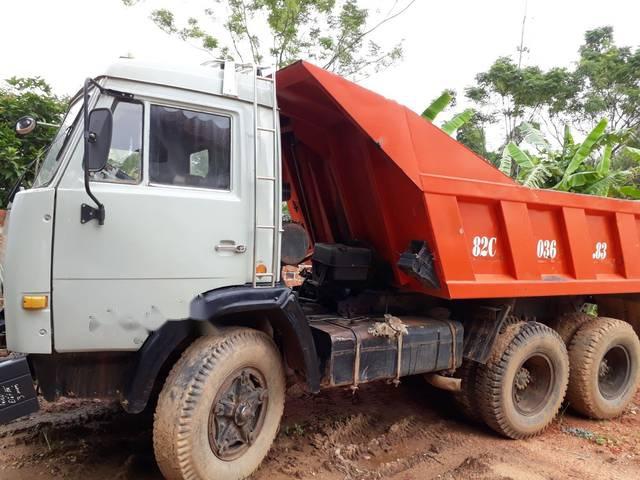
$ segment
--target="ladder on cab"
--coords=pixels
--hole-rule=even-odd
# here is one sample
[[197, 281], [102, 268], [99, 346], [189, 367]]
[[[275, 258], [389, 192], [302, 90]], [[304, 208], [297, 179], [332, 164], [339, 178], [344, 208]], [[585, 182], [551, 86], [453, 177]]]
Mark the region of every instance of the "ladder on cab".
[[[280, 187], [278, 183], [280, 176], [280, 140], [278, 136], [279, 115], [277, 105], [276, 78], [276, 71], [269, 77], [259, 76], [258, 66], [253, 65], [253, 85], [254, 155], [254, 222], [252, 268], [253, 274], [252, 287], [274, 287], [279, 277], [279, 258], [278, 254], [281, 230], [280, 224], [281, 216]], [[259, 117], [258, 80], [272, 84], [272, 112], [273, 116], [272, 127], [261, 126]], [[271, 245], [272, 247], [270, 267], [266, 272], [257, 272], [259, 251], [260, 231], [271, 231]], [[271, 157], [270, 170], [264, 175], [259, 174], [260, 134], [268, 134], [272, 136], [273, 151]], [[260, 183], [271, 185], [272, 195], [272, 218], [266, 220], [259, 217], [259, 201], [265, 199], [259, 199]]]

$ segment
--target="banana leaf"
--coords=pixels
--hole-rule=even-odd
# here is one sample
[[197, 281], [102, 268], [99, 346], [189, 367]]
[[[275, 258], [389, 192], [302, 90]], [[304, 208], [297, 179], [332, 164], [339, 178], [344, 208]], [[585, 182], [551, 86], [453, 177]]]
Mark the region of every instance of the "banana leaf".
[[527, 172], [525, 176], [522, 180], [522, 184], [527, 187], [534, 188], [540, 188], [544, 186], [545, 181], [549, 178], [550, 174], [546, 167], [543, 163], [539, 163], [533, 168]]
[[623, 186], [616, 189], [625, 196], [635, 200], [640, 200], [640, 189], [634, 186]]
[[636, 161], [640, 161], [640, 149], [626, 146], [624, 150], [625, 152], [629, 153], [632, 158]]
[[591, 184], [590, 186], [583, 191], [589, 194], [604, 196], [608, 196], [609, 191], [612, 187], [614, 188], [621, 183], [626, 182], [631, 176], [631, 171], [621, 171], [619, 172], [614, 172], [610, 173], [605, 177]]
[[610, 170], [612, 151], [613, 149], [611, 145], [606, 145], [601, 159], [597, 166], [597, 173], [602, 176], [607, 175]]
[[602, 119], [587, 136], [571, 159], [565, 173], [565, 178], [574, 173], [589, 156], [591, 154], [604, 133], [608, 123], [606, 119]]
[[446, 134], [452, 135], [460, 128], [471, 120], [475, 114], [475, 111], [472, 109], [467, 109], [460, 113], [456, 115], [450, 120], [444, 123], [441, 128]]
[[577, 172], [569, 176], [566, 180], [566, 185], [571, 188], [580, 187], [592, 182], [598, 181], [602, 176], [596, 172], [592, 171], [586, 171], [582, 172]]
[[536, 128], [532, 125], [528, 123], [524, 123], [520, 125], [520, 129], [523, 135], [523, 139], [528, 143], [533, 146], [537, 147], [538, 149], [545, 150], [549, 149], [549, 142], [545, 138], [541, 131]]
[[424, 111], [421, 116], [432, 123], [438, 115], [450, 104], [454, 97], [448, 92], [443, 92], [440, 96], [431, 103]]
[[509, 142], [505, 148], [505, 149], [521, 168], [533, 168], [537, 162], [534, 162], [530, 156], [516, 145], [514, 142]]
[[512, 175], [511, 174], [512, 166], [512, 158], [508, 151], [509, 150], [505, 147], [502, 154], [498, 167], [501, 172], [508, 176]]

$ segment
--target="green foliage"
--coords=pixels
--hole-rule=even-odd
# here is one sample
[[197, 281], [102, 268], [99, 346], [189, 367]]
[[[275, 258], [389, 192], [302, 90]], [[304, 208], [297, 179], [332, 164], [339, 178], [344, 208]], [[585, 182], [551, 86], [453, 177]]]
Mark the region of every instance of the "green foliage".
[[[202, 18], [188, 18], [185, 25], [179, 25], [172, 11], [165, 8], [153, 10], [151, 20], [161, 29], [186, 41], [194, 41], [203, 49], [212, 53], [215, 57], [233, 59], [240, 62], [252, 61], [257, 64], [272, 63], [270, 58], [275, 58], [276, 67], [280, 68], [300, 59], [306, 59], [341, 75], [358, 79], [389, 66], [402, 58], [402, 41], [385, 48], [371, 38], [373, 33], [381, 26], [405, 12], [416, 0], [409, 0], [405, 3], [395, 2], [385, 15], [377, 21], [371, 21], [369, 8], [362, 6], [358, 0], [210, 0], [213, 6], [206, 9]], [[124, 4], [130, 6], [136, 4], [139, 0], [122, 0]], [[270, 31], [269, 37], [261, 32]], [[203, 19], [209, 27], [203, 27]]]
[[585, 42], [580, 48], [580, 56], [574, 75], [579, 88], [577, 95], [573, 98], [569, 108], [577, 119], [594, 122], [603, 117], [607, 118], [613, 130], [634, 129], [640, 127], [640, 48], [633, 50], [629, 47], [620, 47], [615, 45], [612, 27], [606, 26], [585, 32]]
[[[32, 133], [24, 137], [18, 137], [14, 130], [16, 120], [22, 116], [27, 115], [34, 117], [37, 121], [55, 124], [59, 123], [67, 105], [67, 100], [58, 97], [53, 94], [50, 86], [41, 78], [13, 78], [6, 80], [6, 86], [0, 86], [0, 187], [3, 207], [7, 192], [22, 174], [26, 171], [27, 167], [43, 153], [56, 132], [55, 128], [42, 125], [38, 126]], [[32, 181], [35, 168], [27, 172], [26, 179], [27, 183]]]
[[[540, 131], [530, 124], [524, 124], [519, 128], [523, 141], [519, 144], [510, 141], [505, 148], [499, 166], [500, 170], [513, 176], [523, 185], [534, 188], [551, 188], [559, 190], [588, 194], [636, 199], [640, 197], [640, 191], [632, 184], [640, 170], [640, 153], [619, 143], [624, 136], [606, 132], [607, 120], [603, 118], [592, 130], [581, 143], [576, 144], [568, 126], [564, 131], [564, 143], [560, 149], [552, 149]], [[636, 156], [637, 163], [631, 168], [624, 170], [615, 170], [611, 169], [613, 152], [617, 149], [622, 149], [632, 156]]]
[[455, 97], [455, 93], [451, 90], [445, 90], [440, 96], [433, 100], [431, 104], [424, 110], [421, 116], [432, 123], [438, 115], [450, 105], [453, 101]]
[[456, 139], [471, 150], [488, 160], [495, 165], [499, 165], [501, 160], [499, 155], [487, 149], [485, 129], [485, 119], [476, 111], [475, 115], [466, 123], [460, 127], [456, 133]]
[[578, 148], [573, 155], [565, 169], [563, 177], [563, 181], [566, 181], [584, 162], [592, 153], [599, 142], [604, 139], [604, 134], [608, 123], [606, 119], [602, 119], [587, 136], [583, 142], [578, 147]]
[[[640, 199], [640, 190], [633, 184], [638, 178], [640, 155], [640, 48], [622, 47], [615, 45], [612, 27], [603, 27], [585, 32], [583, 45], [579, 49], [579, 58], [573, 67], [544, 69], [536, 66], [522, 66], [509, 57], [500, 57], [484, 72], [478, 74], [473, 85], [466, 90], [466, 96], [479, 107], [476, 118], [483, 118], [481, 129], [486, 124], [502, 125], [504, 142], [501, 155], [486, 151], [485, 143], [477, 141], [470, 143], [470, 147], [494, 163], [501, 171], [512, 176], [525, 185], [538, 188], [553, 188], [566, 191]], [[576, 144], [572, 129], [579, 132], [578, 137], [585, 137], [581, 143]], [[484, 138], [482, 134], [476, 133], [474, 139]]]
[[[439, 114], [440, 114], [449, 106], [455, 104], [455, 92], [452, 90], [446, 90], [438, 97], [426, 108], [422, 114], [422, 117], [429, 122], [433, 122]], [[467, 109], [462, 112], [455, 115], [449, 120], [444, 122], [440, 128], [449, 135], [453, 135], [462, 127], [473, 119], [476, 112], [472, 109]]]
[[460, 113], [456, 114], [453, 118], [443, 123], [440, 128], [447, 134], [452, 135], [460, 128], [465, 124], [470, 121], [475, 114], [475, 110], [469, 108]]
[[504, 128], [506, 142], [513, 140], [518, 125], [526, 118], [530, 122], [542, 106], [546, 106], [552, 111], [561, 111], [565, 106], [569, 98], [575, 95], [576, 88], [574, 80], [570, 72], [563, 68], [554, 68], [546, 72], [535, 66], [520, 68], [510, 57], [499, 57], [488, 70], [477, 75], [475, 85], [466, 89], [466, 96], [481, 108], [491, 123], [502, 122]]
[[[501, 123], [504, 128], [504, 142], [517, 141], [518, 127], [524, 123], [543, 124], [559, 144], [563, 144], [562, 125], [571, 124], [583, 133], [593, 128], [602, 118], [606, 118], [613, 132], [640, 131], [640, 48], [620, 47], [615, 44], [612, 27], [607, 26], [587, 31], [575, 67], [569, 69], [557, 67], [545, 71], [537, 66], [519, 67], [511, 57], [499, 57], [486, 72], [479, 73], [474, 84], [466, 90], [467, 97], [474, 102], [491, 123]], [[640, 135], [636, 135], [636, 142], [640, 147]]]

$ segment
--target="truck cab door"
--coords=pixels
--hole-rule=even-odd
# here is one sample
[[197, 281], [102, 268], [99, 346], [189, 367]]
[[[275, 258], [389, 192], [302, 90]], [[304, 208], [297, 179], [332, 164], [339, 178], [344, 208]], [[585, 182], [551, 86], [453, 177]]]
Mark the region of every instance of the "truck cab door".
[[[200, 293], [220, 287], [245, 284], [251, 280], [252, 214], [250, 190], [243, 188], [242, 145], [240, 141], [243, 131], [241, 104], [223, 98], [221, 108], [192, 108], [172, 105], [166, 102], [134, 101], [101, 97], [97, 105], [107, 102], [113, 113], [113, 133], [108, 162], [103, 170], [92, 174], [91, 191], [105, 206], [106, 216], [104, 226], [95, 221], [80, 223], [80, 212], [82, 203], [93, 205], [83, 188], [82, 145], [76, 148], [56, 192], [54, 247], [52, 274], [52, 303], [54, 327], [54, 348], [58, 351], [133, 350], [139, 348], [149, 334], [167, 321], [188, 318], [190, 302]], [[203, 95], [197, 105], [211, 104], [211, 97]]]

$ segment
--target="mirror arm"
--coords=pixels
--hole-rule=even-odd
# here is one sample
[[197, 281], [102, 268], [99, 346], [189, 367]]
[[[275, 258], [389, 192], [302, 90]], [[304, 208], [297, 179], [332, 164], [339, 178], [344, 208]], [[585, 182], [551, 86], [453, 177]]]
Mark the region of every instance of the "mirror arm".
[[107, 89], [102, 86], [92, 78], [86, 78], [84, 83], [83, 96], [84, 97], [83, 106], [84, 132], [83, 130], [84, 150], [83, 160], [84, 174], [84, 184], [86, 193], [97, 206], [95, 207], [82, 203], [81, 207], [81, 223], [86, 223], [94, 219], [98, 220], [99, 225], [103, 225], [105, 218], [105, 207], [96, 197], [91, 190], [90, 185], [90, 174], [88, 166], [88, 145], [91, 140], [89, 129], [89, 108], [88, 104], [89, 96], [89, 88], [94, 85], [101, 94], [109, 95], [117, 98], [130, 99], [134, 98], [133, 94], [111, 89]]
[[87, 78], [84, 83], [83, 96], [83, 114], [84, 126], [83, 130], [84, 150], [83, 158], [84, 180], [84, 185], [86, 193], [91, 199], [95, 203], [96, 207], [92, 207], [83, 203], [81, 206], [81, 223], [85, 223], [95, 218], [98, 220], [99, 225], [103, 225], [105, 218], [105, 210], [104, 206], [91, 191], [90, 184], [90, 174], [88, 166], [88, 157], [89, 131], [89, 110], [88, 106], [89, 94], [89, 88], [92, 84], [98, 88], [102, 94], [104, 88], [91, 78]]

